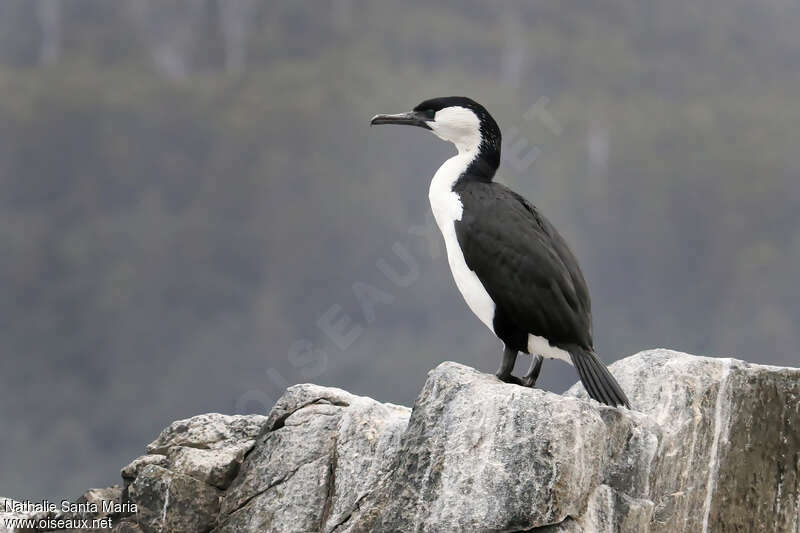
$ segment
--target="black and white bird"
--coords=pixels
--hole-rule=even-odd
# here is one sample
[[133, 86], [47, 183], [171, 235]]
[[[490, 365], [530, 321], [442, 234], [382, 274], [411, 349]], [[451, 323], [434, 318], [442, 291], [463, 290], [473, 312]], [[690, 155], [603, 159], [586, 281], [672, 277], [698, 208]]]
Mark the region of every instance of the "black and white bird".
[[[630, 406], [627, 397], [594, 350], [589, 292], [577, 261], [565, 241], [547, 219], [526, 199], [493, 179], [500, 162], [501, 132], [496, 122], [483, 106], [466, 97], [442, 97], [424, 101], [410, 112], [390, 115], [375, 115], [370, 124], [403, 124], [421, 127], [454, 144], [458, 153], [446, 161], [434, 175], [429, 188], [429, 199], [436, 222], [444, 238], [448, 260], [455, 282], [470, 309], [505, 345], [502, 362], [496, 376], [503, 381], [533, 387], [538, 377], [543, 357], [561, 359], [574, 365], [587, 392], [593, 399], [611, 406]], [[512, 374], [518, 352], [532, 354], [532, 363], [526, 375], [520, 379]]]

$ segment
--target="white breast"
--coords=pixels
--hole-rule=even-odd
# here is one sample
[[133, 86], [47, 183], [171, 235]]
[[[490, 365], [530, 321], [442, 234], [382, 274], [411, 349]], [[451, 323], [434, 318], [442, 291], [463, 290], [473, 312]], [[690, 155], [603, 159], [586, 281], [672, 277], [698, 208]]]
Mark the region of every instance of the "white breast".
[[448, 260], [455, 283], [469, 307], [478, 318], [493, 332], [493, 324], [495, 305], [477, 275], [467, 266], [464, 256], [457, 240], [454, 223], [462, 218], [463, 206], [457, 193], [452, 190], [453, 185], [474, 158], [474, 151], [464, 151], [446, 161], [435, 174], [429, 189], [429, 198], [434, 217], [444, 238]]

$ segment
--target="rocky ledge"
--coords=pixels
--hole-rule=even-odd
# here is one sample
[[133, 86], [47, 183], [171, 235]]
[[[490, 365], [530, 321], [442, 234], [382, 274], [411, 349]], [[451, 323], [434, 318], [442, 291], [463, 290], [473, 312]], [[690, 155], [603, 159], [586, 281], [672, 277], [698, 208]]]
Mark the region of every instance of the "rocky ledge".
[[337, 389], [306, 384], [290, 387], [267, 416], [202, 415], [174, 423], [146, 448], [147, 453], [122, 469], [123, 487], [89, 491], [79, 502], [114, 500], [117, 506], [105, 512], [49, 513], [51, 519], [111, 517], [116, 533], [278, 532], [282, 533], [441, 532], [782, 532], [800, 533], [800, 369], [756, 365], [736, 360], [700, 357], [656, 349], [615, 362], [611, 369], [630, 397], [634, 410], [610, 408], [588, 399], [579, 384], [562, 395], [504, 384], [494, 377], [449, 361], [432, 370], [412, 409], [378, 402]]

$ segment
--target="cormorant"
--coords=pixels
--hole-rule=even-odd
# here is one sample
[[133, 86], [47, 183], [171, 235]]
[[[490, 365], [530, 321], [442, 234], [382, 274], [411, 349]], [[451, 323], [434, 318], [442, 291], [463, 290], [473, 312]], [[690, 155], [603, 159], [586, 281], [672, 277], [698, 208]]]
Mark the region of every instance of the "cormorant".
[[[402, 124], [422, 127], [456, 146], [458, 153], [443, 164], [434, 175], [429, 188], [429, 199], [436, 222], [444, 238], [448, 260], [454, 280], [470, 309], [505, 344], [502, 362], [496, 374], [501, 381], [533, 387], [538, 377], [543, 357], [556, 358], [572, 363], [590, 397], [607, 405], [630, 407], [626, 395], [594, 350], [589, 292], [577, 261], [565, 241], [547, 219], [526, 199], [493, 179], [500, 162], [501, 132], [496, 122], [483, 106], [466, 97], [451, 96], [426, 100], [407, 113], [374, 116], [370, 124]], [[518, 352], [532, 354], [532, 365], [522, 379], [511, 375]]]

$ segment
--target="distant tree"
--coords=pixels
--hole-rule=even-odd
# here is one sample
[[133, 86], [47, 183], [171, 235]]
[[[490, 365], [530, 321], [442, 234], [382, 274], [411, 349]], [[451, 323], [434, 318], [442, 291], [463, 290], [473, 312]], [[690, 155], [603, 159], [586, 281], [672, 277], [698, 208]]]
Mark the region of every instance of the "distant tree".
[[62, 41], [61, 4], [61, 0], [37, 0], [36, 4], [38, 21], [41, 29], [41, 37], [39, 55], [40, 63], [45, 64], [52, 64], [57, 62], [61, 55]]
[[247, 37], [251, 24], [251, 19], [255, 10], [255, 0], [219, 0], [220, 26], [224, 42], [224, 65], [227, 72], [235, 74], [240, 72], [244, 69], [247, 55]]
[[200, 32], [205, 13], [205, 3], [192, 0], [171, 0], [167, 1], [151, 0], [131, 0], [126, 4], [128, 14], [140, 34], [141, 40], [148, 49], [157, 69], [168, 78], [178, 80], [186, 78], [192, 71], [192, 64], [193, 49], [198, 39], [202, 39]]

